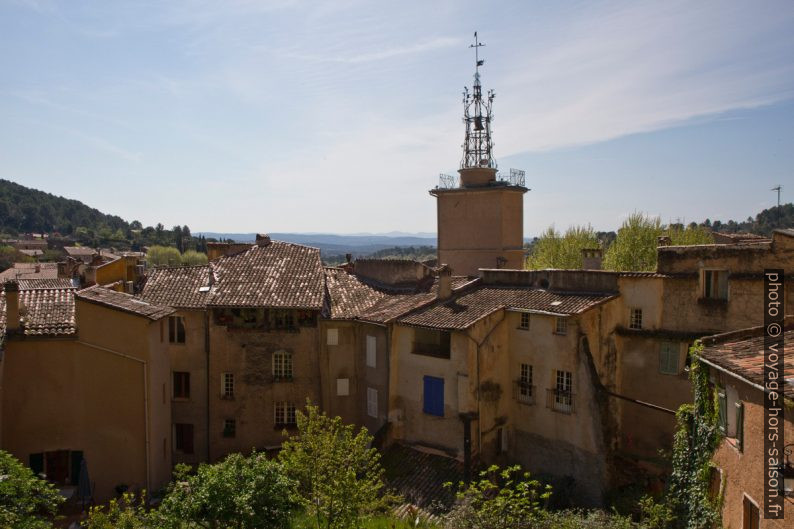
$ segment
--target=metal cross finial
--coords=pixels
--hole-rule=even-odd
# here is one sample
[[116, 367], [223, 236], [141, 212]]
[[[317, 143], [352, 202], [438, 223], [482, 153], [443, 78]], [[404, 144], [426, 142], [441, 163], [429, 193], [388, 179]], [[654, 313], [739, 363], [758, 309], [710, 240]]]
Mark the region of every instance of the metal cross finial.
[[474, 44], [472, 44], [468, 47], [476, 49], [475, 50], [476, 71], [478, 74], [478, 68], [484, 64], [484, 60], [480, 60], [478, 54], [478, 48], [485, 46], [485, 43], [479, 42], [477, 33], [475, 30], [474, 36], [475, 40]]

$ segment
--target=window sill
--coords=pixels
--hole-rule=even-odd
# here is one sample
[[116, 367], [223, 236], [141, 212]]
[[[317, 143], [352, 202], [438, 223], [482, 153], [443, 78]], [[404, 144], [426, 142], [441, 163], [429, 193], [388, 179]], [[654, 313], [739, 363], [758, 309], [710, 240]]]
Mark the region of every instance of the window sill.
[[283, 429], [294, 431], [298, 430], [297, 429], [297, 424], [293, 423], [289, 423], [291, 424], [275, 424], [274, 429], [277, 430], [285, 430]]
[[713, 298], [701, 297], [697, 299], [697, 303], [700, 305], [716, 307], [720, 307], [727, 306], [728, 302], [728, 298]]
[[515, 328], [518, 330], [524, 331], [528, 331], [530, 330], [529, 328], [521, 327], [520, 326]]
[[235, 396], [233, 395], [221, 395], [220, 398], [222, 400], [230, 401], [234, 401], [235, 400]]
[[273, 377], [273, 382], [276, 383], [290, 383], [294, 382], [294, 378], [292, 377]]
[[188, 397], [173, 397], [172, 400], [172, 402], [190, 402], [191, 399]]

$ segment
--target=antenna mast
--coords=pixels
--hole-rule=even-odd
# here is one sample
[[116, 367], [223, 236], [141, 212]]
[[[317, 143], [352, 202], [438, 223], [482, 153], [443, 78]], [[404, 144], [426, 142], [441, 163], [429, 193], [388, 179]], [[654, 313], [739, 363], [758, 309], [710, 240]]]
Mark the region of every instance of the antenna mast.
[[487, 98], [483, 99], [482, 89], [480, 81], [479, 67], [484, 65], [484, 60], [479, 59], [479, 48], [485, 46], [478, 38], [477, 32], [474, 32], [474, 43], [468, 47], [475, 49], [475, 68], [474, 81], [471, 94], [465, 87], [463, 94], [465, 134], [464, 151], [460, 169], [473, 168], [497, 168], [497, 164], [493, 158], [493, 145], [491, 133], [491, 124], [493, 119], [492, 110], [492, 105], [495, 94], [492, 89], [487, 92]]
[[772, 188], [771, 190], [773, 191], [777, 191], [777, 203], [778, 209], [780, 206], [780, 194], [783, 186], [781, 185], [776, 185], [778, 186]]

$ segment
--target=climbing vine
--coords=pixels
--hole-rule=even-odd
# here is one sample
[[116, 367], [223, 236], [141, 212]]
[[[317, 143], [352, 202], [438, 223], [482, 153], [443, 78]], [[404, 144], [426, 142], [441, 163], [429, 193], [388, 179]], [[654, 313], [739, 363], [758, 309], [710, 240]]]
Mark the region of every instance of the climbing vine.
[[693, 404], [682, 405], [677, 412], [677, 426], [674, 438], [672, 458], [673, 470], [667, 497], [669, 506], [675, 518], [674, 526], [681, 529], [710, 529], [720, 524], [720, 507], [718, 499], [713, 499], [709, 493], [712, 469], [711, 459], [721, 439], [721, 435], [718, 425], [719, 406], [716, 393], [709, 383], [707, 368], [700, 363], [699, 357], [703, 347], [699, 340], [690, 350], [691, 363], [689, 377], [693, 387], [694, 397]]

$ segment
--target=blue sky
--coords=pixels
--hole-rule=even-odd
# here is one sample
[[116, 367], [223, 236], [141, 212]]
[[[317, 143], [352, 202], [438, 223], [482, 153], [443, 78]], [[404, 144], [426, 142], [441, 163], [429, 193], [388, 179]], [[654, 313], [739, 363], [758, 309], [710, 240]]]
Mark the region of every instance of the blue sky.
[[495, 155], [502, 169], [524, 168], [531, 191], [525, 197], [525, 236], [533, 235], [552, 223], [559, 228], [588, 222], [598, 229], [615, 229], [631, 211], [645, 211], [667, 220], [742, 219], [774, 204], [773, 185], [784, 184], [783, 200], [791, 201], [794, 188], [794, 3], [789, 1], [541, 2], [420, 2], [185, 0], [147, 2], [0, 0], [0, 177], [76, 199], [110, 213], [147, 223], [187, 224], [195, 231], [337, 232], [435, 231], [435, 202], [427, 191], [436, 185], [438, 173], [457, 170], [462, 139], [460, 91], [471, 82], [473, 56], [467, 47], [475, 29], [486, 44], [483, 84], [495, 90]]

